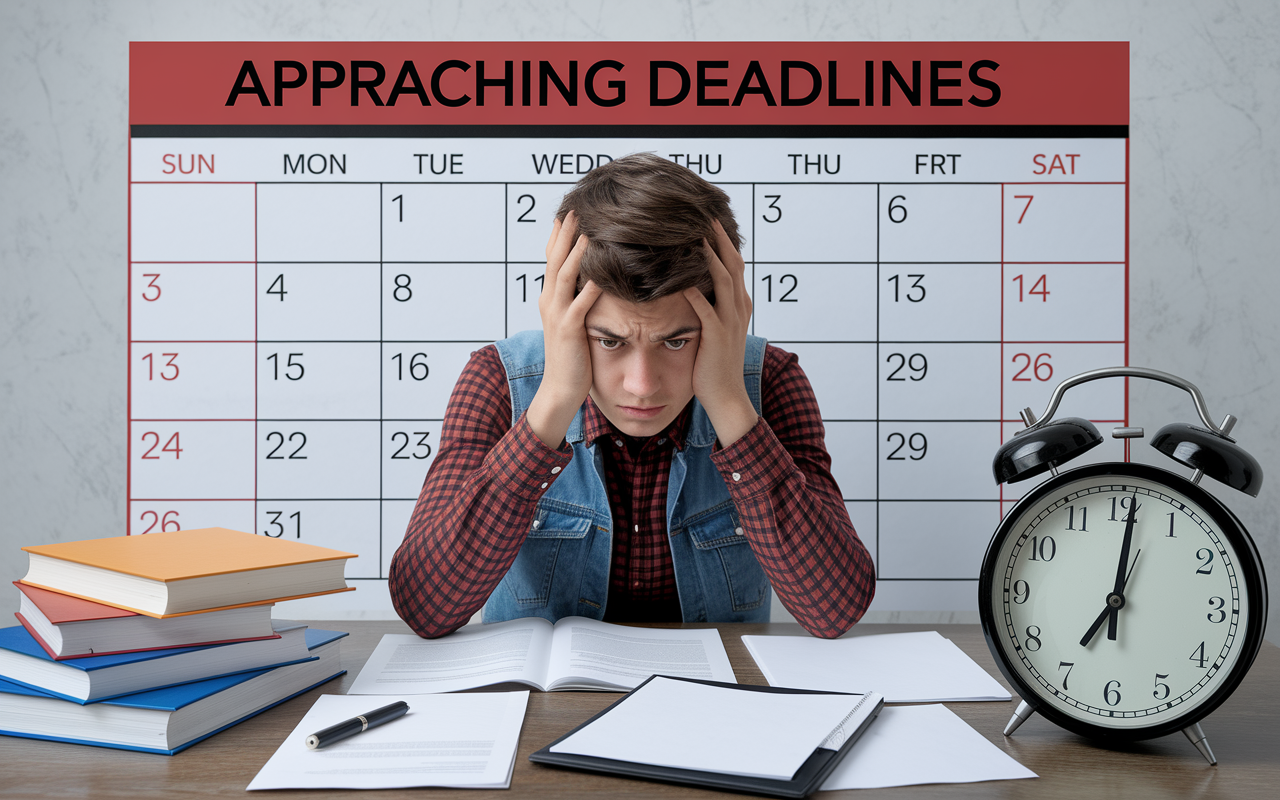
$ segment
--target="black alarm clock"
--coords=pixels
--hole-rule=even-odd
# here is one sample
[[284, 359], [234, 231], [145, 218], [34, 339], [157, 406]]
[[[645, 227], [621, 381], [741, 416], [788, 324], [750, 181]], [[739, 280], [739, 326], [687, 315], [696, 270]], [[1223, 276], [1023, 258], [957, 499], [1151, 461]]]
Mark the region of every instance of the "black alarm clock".
[[[1133, 742], [1182, 730], [1211, 764], [1217, 763], [1199, 722], [1220, 705], [1241, 682], [1263, 643], [1267, 612], [1266, 576], [1257, 549], [1242, 523], [1228, 508], [1198, 485], [1204, 475], [1252, 496], [1258, 495], [1263, 476], [1257, 461], [1228, 436], [1236, 420], [1229, 414], [1220, 426], [1212, 422], [1199, 389], [1183, 379], [1150, 368], [1119, 367], [1094, 370], [1067, 379], [1056, 387], [1041, 420], [1028, 408], [1021, 413], [1026, 426], [996, 451], [993, 467], [996, 483], [1012, 483], [1048, 472], [1052, 476], [1024, 496], [1001, 521], [986, 552], [979, 580], [979, 609], [984, 634], [997, 664], [1023, 700], [1004, 732], [1008, 736], [1034, 712], [1066, 729], [1105, 743]], [[1151, 466], [1125, 462], [1102, 463], [1059, 471], [1063, 465], [1104, 441], [1094, 424], [1082, 418], [1052, 418], [1066, 390], [1085, 382], [1113, 377], [1147, 378], [1180, 387], [1191, 394], [1203, 427], [1177, 422], [1162, 427], [1150, 442], [1156, 449], [1193, 471], [1189, 477]], [[1143, 429], [1122, 427], [1112, 431], [1116, 438], [1142, 438]]]

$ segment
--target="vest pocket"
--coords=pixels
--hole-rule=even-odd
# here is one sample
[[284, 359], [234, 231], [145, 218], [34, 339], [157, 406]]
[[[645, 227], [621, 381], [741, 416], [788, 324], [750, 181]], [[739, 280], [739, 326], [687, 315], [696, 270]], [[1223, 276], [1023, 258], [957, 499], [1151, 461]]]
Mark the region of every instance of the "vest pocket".
[[731, 507], [722, 512], [687, 524], [686, 528], [708, 593], [712, 595], [727, 594], [732, 611], [748, 611], [758, 608], [769, 599], [770, 583], [745, 537], [736, 533], [740, 525]]
[[584, 539], [592, 527], [593, 519], [539, 508], [530, 526], [528, 536], [515, 561], [502, 581], [516, 603], [523, 608], [536, 608], [548, 605], [557, 571], [571, 570], [578, 560]]

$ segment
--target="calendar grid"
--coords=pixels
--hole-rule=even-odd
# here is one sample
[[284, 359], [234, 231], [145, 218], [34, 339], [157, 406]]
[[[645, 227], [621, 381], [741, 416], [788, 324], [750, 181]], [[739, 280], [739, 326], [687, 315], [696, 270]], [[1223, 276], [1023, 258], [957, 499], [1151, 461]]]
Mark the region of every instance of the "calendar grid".
[[[529, 292], [544, 264], [514, 220], [528, 196], [545, 205], [571, 184], [561, 181], [311, 181], [133, 182], [130, 189], [131, 221], [136, 188], [252, 186], [252, 259], [161, 258], [130, 260], [132, 267], [167, 276], [182, 271], [253, 269], [252, 337], [147, 335], [160, 327], [133, 325], [136, 308], [130, 297], [131, 348], [155, 348], [152, 368], [163, 361], [158, 350], [177, 350], [184, 366], [205, 347], [253, 347], [252, 414], [145, 413], [130, 390], [130, 460], [142, 466], [132, 440], [147, 425], [143, 449], [163, 446], [164, 426], [182, 425], [183, 443], [208, 425], [252, 425], [252, 485], [249, 492], [136, 491], [131, 468], [130, 525], [138, 532], [177, 509], [198, 519], [204, 504], [249, 504], [257, 533], [315, 541], [343, 548], [342, 524], [358, 529], [365, 513], [378, 538], [367, 542], [368, 560], [353, 580], [386, 581], [388, 561], [417, 496], [398, 464], [409, 458], [418, 487], [435, 448], [449, 386], [427, 395], [414, 383], [416, 366], [429, 367], [430, 382], [450, 383], [470, 351], [536, 323], [536, 292]], [[1127, 215], [1122, 258], [1038, 258], [1035, 248], [1010, 252], [1006, 194], [1026, 182], [770, 181], [721, 182], [750, 217], [745, 254], [755, 311], [749, 330], [797, 353], [819, 392], [835, 473], [855, 523], [873, 549], [880, 584], [961, 583], [975, 579], [948, 574], [954, 567], [940, 557], [919, 568], [907, 556], [930, 547], [916, 532], [928, 530], [930, 518], [971, 517], [968, 511], [994, 507], [998, 518], [1025, 488], [980, 487], [976, 479], [952, 488], [929, 484], [935, 478], [904, 479], [894, 461], [924, 461], [936, 448], [943, 459], [958, 459], [975, 450], [996, 449], [973, 438], [1002, 440], [1022, 423], [1005, 406], [1018, 368], [1043, 384], [1035, 348], [1084, 348], [1077, 360], [1099, 348], [1121, 348], [1127, 362]], [[1052, 292], [1067, 292], [1073, 270], [1115, 270], [1125, 278], [1125, 319], [1115, 335], [1057, 336], [1029, 317], [1011, 328], [1021, 293], [1035, 286], [1009, 283], [1013, 271], [1053, 282]], [[484, 258], [431, 238], [419, 246], [387, 209], [390, 191], [416, 202], [473, 203], [449, 192], [494, 190], [503, 207], [500, 252], [494, 223], [492, 257]], [[969, 201], [957, 191], [989, 192], [1001, 220], [991, 258], [964, 257], [967, 240], [985, 235], [956, 227], [958, 258], [947, 258], [949, 244], [930, 248], [931, 235], [906, 235], [885, 205], [910, 196], [910, 214], [929, 214], [928, 200], [962, 213]], [[368, 414], [356, 399], [327, 401], [290, 385], [290, 372], [280, 377], [288, 358], [298, 356], [308, 380], [336, 367], [340, 353], [376, 353], [379, 362], [369, 376], [380, 388]], [[287, 467], [303, 473], [328, 438], [365, 436], [379, 436], [367, 463], [379, 465], [366, 491], [333, 491], [344, 484], [322, 477], [317, 485], [289, 476]], [[296, 212], [283, 213], [284, 202], [318, 203], [324, 188], [368, 199], [343, 208], [332, 224], [356, 224], [368, 212], [377, 231], [377, 247], [362, 257], [357, 246], [324, 248], [308, 243], [324, 231]], [[837, 228], [828, 244], [781, 238], [768, 215], [782, 196], [795, 203], [801, 189], [815, 191], [814, 212], [826, 210], [828, 193], [847, 209], [849, 233]], [[289, 308], [318, 291], [365, 296], [359, 276], [377, 264], [376, 333], [340, 315], [320, 325], [321, 316], [291, 321]], [[934, 313], [912, 316], [915, 294], [935, 300], [983, 280], [987, 269], [1000, 281], [994, 327], [982, 328], [982, 315], [935, 318]], [[492, 285], [502, 318], [477, 306], [477, 321], [440, 322], [448, 291], [433, 292], [432, 280], [453, 278]], [[981, 380], [946, 384], [949, 357], [981, 364], [986, 347], [1001, 362], [991, 373], [998, 414], [985, 417], [967, 398], [980, 394]], [[890, 382], [923, 380], [936, 369], [943, 383], [908, 396]], [[1123, 185], [1127, 203], [1128, 182], [1037, 183], [1051, 188]], [[1096, 423], [1120, 423], [1127, 419], [1127, 387], [1117, 413]], [[353, 438], [348, 456], [329, 465], [362, 460]], [[320, 275], [343, 276], [327, 289], [315, 282]], [[467, 334], [494, 320], [491, 337]], [[862, 221], [858, 196], [877, 211]], [[413, 290], [402, 301], [387, 303], [397, 288]], [[1059, 363], [1047, 353], [1040, 354], [1056, 378]], [[805, 303], [833, 301], [829, 315]], [[138, 383], [130, 358], [130, 387], [157, 389]], [[282, 406], [285, 397], [296, 397], [302, 406]], [[947, 315], [965, 308], [958, 296]], [[954, 396], [962, 413], [948, 414]]]

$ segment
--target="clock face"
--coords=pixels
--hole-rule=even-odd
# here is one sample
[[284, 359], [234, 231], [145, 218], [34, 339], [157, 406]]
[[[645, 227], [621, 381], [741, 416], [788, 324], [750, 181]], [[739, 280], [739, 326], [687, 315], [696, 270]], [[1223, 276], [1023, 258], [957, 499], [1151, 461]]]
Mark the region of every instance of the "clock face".
[[1112, 464], [1082, 468], [1057, 476], [1029, 494], [1004, 520], [988, 552], [981, 584], [984, 628], [1008, 676], [1043, 714], [1082, 733], [1123, 733], [1141, 739], [1191, 724], [1223, 701], [1246, 671], [1260, 643], [1266, 601], [1251, 544], [1234, 518], [1204, 491], [1170, 472], [1135, 464]]

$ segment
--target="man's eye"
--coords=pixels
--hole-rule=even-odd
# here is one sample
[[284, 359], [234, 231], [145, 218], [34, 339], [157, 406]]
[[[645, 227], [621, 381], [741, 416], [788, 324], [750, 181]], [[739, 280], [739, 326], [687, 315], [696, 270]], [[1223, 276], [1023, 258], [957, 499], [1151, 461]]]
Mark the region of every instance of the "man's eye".
[[665, 344], [669, 350], [677, 351], [683, 349], [689, 340], [687, 339], [676, 339], [672, 340], [666, 340]]
[[620, 346], [621, 341], [601, 338], [597, 340], [602, 347], [607, 350], [615, 350]]

